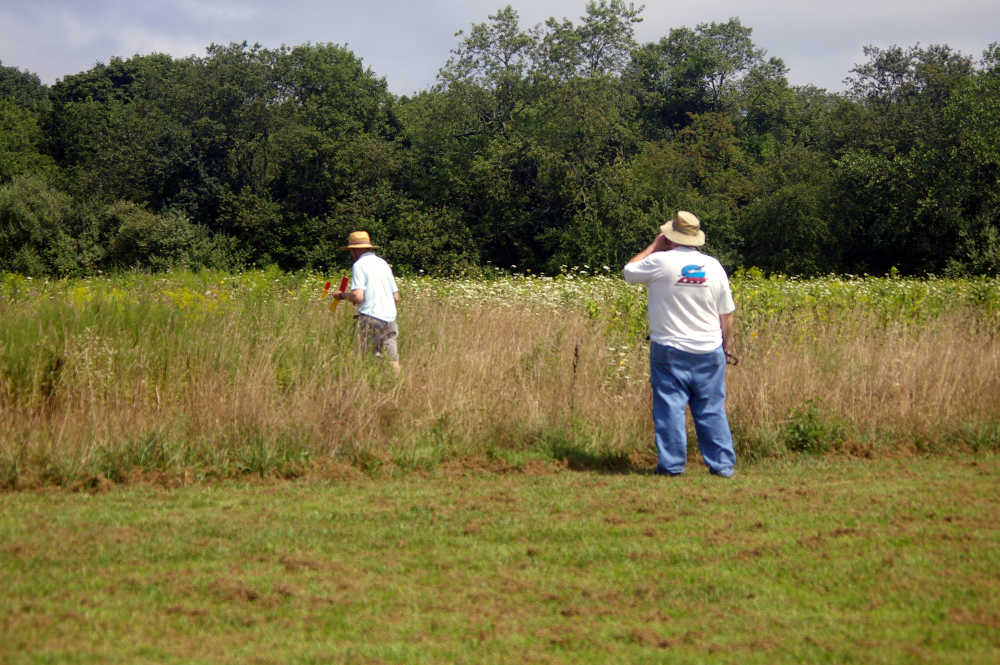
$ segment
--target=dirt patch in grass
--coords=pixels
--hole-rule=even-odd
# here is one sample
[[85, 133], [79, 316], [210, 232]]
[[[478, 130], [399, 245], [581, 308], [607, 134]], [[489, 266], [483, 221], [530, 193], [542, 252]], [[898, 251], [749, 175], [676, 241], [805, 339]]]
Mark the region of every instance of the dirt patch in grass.
[[642, 646], [660, 649], [665, 649], [676, 646], [677, 642], [676, 640], [667, 639], [651, 628], [646, 627], [631, 629], [626, 636], [629, 641]]
[[78, 479], [69, 489], [76, 492], [87, 491], [95, 493], [105, 493], [112, 490], [117, 484], [100, 474], [95, 474], [84, 473]]
[[468, 536], [472, 536], [481, 534], [484, 527], [490, 526], [493, 523], [487, 520], [481, 521], [472, 520], [467, 523], [462, 530], [462, 534]]
[[293, 573], [304, 571], [316, 571], [335, 572], [342, 575], [347, 574], [343, 565], [335, 562], [326, 561], [303, 555], [293, 555], [287, 554], [279, 557], [278, 562], [283, 567], [286, 572]]
[[243, 582], [236, 580], [230, 580], [220, 579], [209, 584], [208, 588], [212, 593], [226, 601], [241, 601], [250, 602], [260, 600], [261, 596], [260, 592]]
[[519, 466], [519, 471], [524, 475], [530, 477], [537, 477], [546, 476], [559, 473], [565, 470], [565, 464], [553, 460], [533, 459], [528, 458], [522, 461]]
[[325, 459], [312, 462], [302, 475], [302, 479], [311, 480], [344, 481], [358, 481], [364, 479], [365, 475], [361, 470], [354, 466], [342, 461], [331, 459]]
[[32, 559], [38, 555], [38, 551], [33, 547], [25, 543], [14, 543], [9, 545], [0, 546], [0, 552], [6, 557], [16, 558], [22, 560]]
[[948, 619], [953, 623], [961, 625], [967, 625], [980, 626], [995, 630], [1000, 630], [1000, 614], [993, 610], [987, 610], [979, 609], [974, 611], [961, 607], [957, 607], [950, 610], [948, 614]]
[[437, 466], [436, 475], [447, 478], [449, 477], [464, 476], [471, 474], [476, 475], [485, 475], [492, 474], [501, 475], [516, 472], [516, 468], [503, 459], [492, 459], [482, 456], [469, 456], [445, 462]]
[[210, 610], [203, 608], [191, 608], [180, 605], [174, 605], [169, 607], [165, 611], [169, 614], [173, 614], [186, 616], [192, 618], [197, 618], [204, 617], [210, 614]]
[[298, 595], [302, 592], [302, 587], [294, 584], [284, 583], [278, 583], [273, 586], [273, 591], [280, 596], [285, 597], [290, 597]]

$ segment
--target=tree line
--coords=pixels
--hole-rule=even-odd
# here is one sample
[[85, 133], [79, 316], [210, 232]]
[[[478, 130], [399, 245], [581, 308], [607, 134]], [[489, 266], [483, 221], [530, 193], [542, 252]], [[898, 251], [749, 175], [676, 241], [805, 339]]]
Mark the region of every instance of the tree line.
[[740, 19], [673, 29], [660, 40], [639, 45], [633, 36], [642, 9], [618, 0], [591, 1], [578, 22], [553, 19], [526, 29], [509, 5], [463, 33], [433, 87], [411, 96], [394, 96], [382, 79], [344, 46], [322, 43], [272, 49], [244, 44], [210, 45], [204, 57], [175, 58], [160, 54], [118, 58], [45, 86], [36, 75], [0, 64], [0, 270], [51, 276], [93, 274], [100, 270], [162, 270], [175, 266], [235, 269], [276, 264], [283, 269], [334, 269], [349, 260], [338, 248], [351, 230], [367, 229], [397, 269], [446, 275], [503, 269], [551, 274], [568, 265], [618, 266], [647, 244], [659, 226], [681, 208], [699, 215], [709, 237], [708, 250], [727, 266], [803, 275], [826, 273], [998, 274], [1000, 261], [1000, 46], [993, 44], [978, 62], [943, 45], [864, 49], [867, 60], [850, 71], [842, 94], [788, 83], [786, 64], [757, 47]]

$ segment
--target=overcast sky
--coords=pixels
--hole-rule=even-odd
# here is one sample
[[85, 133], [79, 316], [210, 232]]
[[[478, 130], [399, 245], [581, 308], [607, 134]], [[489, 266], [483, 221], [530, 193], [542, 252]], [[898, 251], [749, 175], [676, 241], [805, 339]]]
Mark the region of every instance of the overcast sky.
[[[116, 56], [162, 52], [175, 56], [202, 55], [208, 43], [257, 42], [269, 47], [321, 42], [345, 43], [379, 75], [385, 76], [393, 93], [407, 94], [429, 87], [457, 41], [454, 32], [480, 22], [504, 4], [503, 0], [283, 0], [0, 0], [0, 62], [38, 73], [46, 84]], [[863, 60], [862, 47], [945, 43], [979, 59], [984, 48], [1000, 38], [1000, 12], [996, 0], [744, 0], [693, 0], [648, 2], [636, 35], [641, 42], [657, 40], [672, 28], [738, 17], [753, 30], [754, 43], [786, 61], [792, 84], [812, 84], [838, 91], [853, 64]], [[575, 20], [584, 12], [586, 0], [538, 0], [510, 2], [521, 16], [522, 27], [530, 27], [550, 16]]]

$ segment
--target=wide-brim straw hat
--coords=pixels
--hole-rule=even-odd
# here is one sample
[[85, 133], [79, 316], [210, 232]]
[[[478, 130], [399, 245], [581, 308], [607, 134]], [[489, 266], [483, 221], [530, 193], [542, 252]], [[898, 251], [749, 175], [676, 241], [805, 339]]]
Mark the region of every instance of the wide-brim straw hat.
[[675, 218], [660, 227], [661, 231], [666, 238], [678, 245], [689, 246], [703, 246], [707, 240], [705, 234], [700, 228], [700, 220], [693, 214], [686, 211], [679, 211]]
[[348, 245], [340, 248], [341, 250], [362, 249], [377, 249], [379, 246], [372, 245], [368, 233], [364, 231], [354, 231], [349, 236]]

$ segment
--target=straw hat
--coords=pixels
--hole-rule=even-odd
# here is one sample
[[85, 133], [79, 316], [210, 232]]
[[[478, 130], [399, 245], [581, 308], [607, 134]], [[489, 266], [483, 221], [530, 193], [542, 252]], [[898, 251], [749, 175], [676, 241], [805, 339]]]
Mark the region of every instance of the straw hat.
[[700, 220], [694, 215], [686, 211], [679, 211], [674, 219], [660, 227], [665, 237], [678, 245], [689, 246], [703, 246], [706, 240], [705, 234], [700, 228]]
[[371, 244], [369, 234], [365, 231], [355, 231], [350, 234], [349, 238], [348, 245], [340, 248], [341, 250], [362, 249], [376, 249], [380, 247]]

